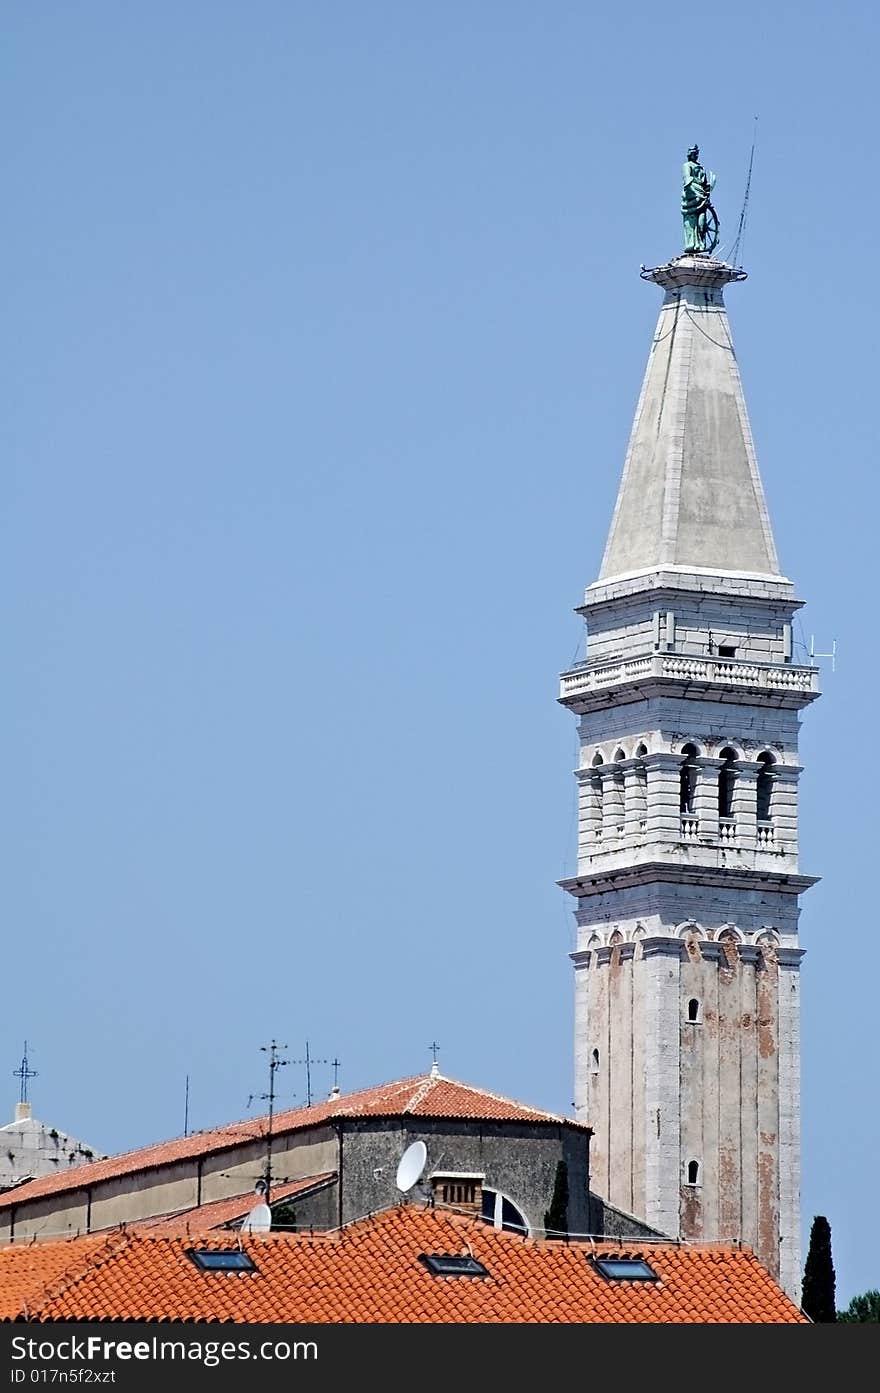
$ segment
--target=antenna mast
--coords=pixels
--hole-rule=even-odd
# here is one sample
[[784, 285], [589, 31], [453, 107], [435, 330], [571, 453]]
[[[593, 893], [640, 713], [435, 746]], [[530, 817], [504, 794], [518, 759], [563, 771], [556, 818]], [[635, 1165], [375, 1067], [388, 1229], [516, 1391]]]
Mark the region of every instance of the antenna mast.
[[270, 1202], [272, 1177], [271, 1163], [272, 1153], [272, 1132], [274, 1113], [275, 1091], [275, 1074], [278, 1068], [285, 1066], [289, 1061], [279, 1058], [279, 1052], [288, 1047], [281, 1045], [273, 1039], [269, 1045], [261, 1046], [261, 1050], [269, 1055], [269, 1089], [267, 1094], [260, 1095], [269, 1102], [265, 1179], [265, 1193], [264, 1200], [267, 1206]]
[[310, 1043], [307, 1038], [305, 1045], [305, 1053], [304, 1058], [293, 1061], [295, 1065], [304, 1065], [306, 1070], [307, 1098], [307, 1107], [311, 1107], [312, 1103], [311, 1072], [311, 1066], [314, 1064], [332, 1064], [329, 1060], [312, 1057], [310, 1053]]

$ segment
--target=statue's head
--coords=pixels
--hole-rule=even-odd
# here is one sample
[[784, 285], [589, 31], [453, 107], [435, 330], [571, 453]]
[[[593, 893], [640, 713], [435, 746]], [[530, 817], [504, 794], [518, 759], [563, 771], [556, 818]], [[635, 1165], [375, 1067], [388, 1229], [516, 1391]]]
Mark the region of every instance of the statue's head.
[[688, 159], [694, 162], [698, 162], [699, 158], [699, 146], [694, 145], [687, 151]]

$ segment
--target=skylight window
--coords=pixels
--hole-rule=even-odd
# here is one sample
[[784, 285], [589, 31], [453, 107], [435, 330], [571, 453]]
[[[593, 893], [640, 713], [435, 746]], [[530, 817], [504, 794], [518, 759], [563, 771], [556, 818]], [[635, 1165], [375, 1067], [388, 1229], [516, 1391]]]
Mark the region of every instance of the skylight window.
[[471, 1256], [440, 1254], [421, 1254], [419, 1259], [432, 1274], [437, 1276], [452, 1277], [484, 1278], [489, 1276], [489, 1271], [478, 1261]]
[[655, 1281], [659, 1280], [658, 1276], [646, 1261], [640, 1258], [618, 1257], [598, 1257], [593, 1260], [594, 1265], [606, 1279], [618, 1281]]
[[230, 1272], [257, 1271], [256, 1265], [245, 1251], [236, 1248], [220, 1250], [188, 1250], [187, 1255], [200, 1270], [207, 1272]]

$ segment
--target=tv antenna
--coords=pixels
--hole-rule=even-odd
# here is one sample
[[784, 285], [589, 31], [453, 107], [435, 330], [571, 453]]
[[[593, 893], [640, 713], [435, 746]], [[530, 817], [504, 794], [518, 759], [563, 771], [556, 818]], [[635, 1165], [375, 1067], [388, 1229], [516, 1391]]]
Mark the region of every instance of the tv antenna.
[[19, 1068], [12, 1071], [14, 1077], [20, 1078], [20, 1103], [24, 1104], [28, 1102], [28, 1081], [38, 1076], [38, 1071], [30, 1070], [28, 1058], [28, 1045], [25, 1039], [22, 1059]]
[[288, 1060], [280, 1058], [280, 1052], [288, 1047], [280, 1044], [273, 1038], [269, 1044], [260, 1047], [262, 1052], [268, 1053], [269, 1081], [269, 1088], [267, 1093], [258, 1096], [269, 1103], [267, 1135], [266, 1133], [266, 1162], [264, 1176], [265, 1189], [264, 1200], [267, 1206], [270, 1200], [272, 1177], [271, 1163], [272, 1153], [272, 1130], [274, 1114], [274, 1106], [276, 1094], [275, 1075], [278, 1069], [287, 1065]]
[[831, 660], [831, 667], [832, 673], [836, 672], [836, 640], [832, 640], [831, 651], [823, 653], [815, 650], [815, 635], [811, 635], [810, 646], [810, 659], [812, 663], [815, 658], [826, 658]]
[[[293, 1063], [305, 1067], [306, 1074], [307, 1094], [307, 1107], [311, 1107], [312, 1103], [311, 1072], [312, 1065], [317, 1064], [331, 1064], [330, 1060], [314, 1058], [310, 1053], [310, 1042], [306, 1039], [305, 1046], [305, 1054], [302, 1059], [294, 1060]], [[338, 1069], [338, 1060], [335, 1065]]]

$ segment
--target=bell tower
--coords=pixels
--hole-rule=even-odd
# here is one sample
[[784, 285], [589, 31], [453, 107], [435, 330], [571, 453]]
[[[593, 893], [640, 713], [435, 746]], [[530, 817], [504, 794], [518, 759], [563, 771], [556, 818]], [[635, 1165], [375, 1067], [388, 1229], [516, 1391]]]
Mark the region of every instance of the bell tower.
[[790, 1295], [798, 1297], [800, 1273], [799, 895], [815, 882], [798, 868], [799, 712], [818, 695], [817, 669], [793, 662], [792, 617], [801, 604], [779, 567], [724, 302], [725, 286], [745, 279], [745, 272], [696, 249], [641, 275], [663, 291], [662, 301], [601, 568], [579, 607], [588, 629], [586, 660], [562, 675], [560, 701], [577, 716], [580, 741], [578, 873], [561, 883], [576, 900], [575, 1003], [575, 1097], [578, 1114], [594, 1128], [590, 1171], [596, 1192], [666, 1233], [695, 1241], [738, 1240], [750, 1245]]

